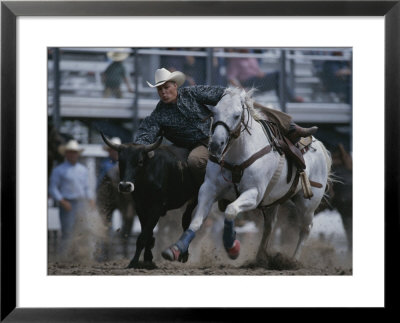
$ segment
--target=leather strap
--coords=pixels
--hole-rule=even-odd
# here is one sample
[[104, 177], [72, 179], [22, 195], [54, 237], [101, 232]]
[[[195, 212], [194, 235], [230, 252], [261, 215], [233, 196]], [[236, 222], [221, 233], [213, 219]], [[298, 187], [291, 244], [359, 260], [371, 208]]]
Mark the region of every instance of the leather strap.
[[232, 172], [232, 182], [235, 183], [239, 183], [243, 174], [243, 171], [258, 159], [267, 154], [272, 150], [272, 146], [268, 145], [254, 154], [248, 159], [239, 165], [236, 165], [228, 163], [223, 161], [219, 164], [218, 159], [211, 155], [209, 159], [211, 161], [218, 164]]
[[283, 204], [286, 200], [290, 199], [295, 192], [299, 182], [300, 173], [296, 171], [296, 175], [291, 186], [289, 190], [284, 196], [279, 199], [268, 205], [262, 205], [260, 206], [267, 207], [273, 206], [279, 204]]
[[318, 188], [322, 188], [324, 186], [320, 183], [309, 180], [311, 186]]
[[277, 169], [276, 170], [270, 181], [264, 194], [264, 196], [268, 196], [272, 191], [273, 187], [274, 188], [278, 181], [283, 169], [285, 159], [285, 155], [281, 155], [280, 158]]

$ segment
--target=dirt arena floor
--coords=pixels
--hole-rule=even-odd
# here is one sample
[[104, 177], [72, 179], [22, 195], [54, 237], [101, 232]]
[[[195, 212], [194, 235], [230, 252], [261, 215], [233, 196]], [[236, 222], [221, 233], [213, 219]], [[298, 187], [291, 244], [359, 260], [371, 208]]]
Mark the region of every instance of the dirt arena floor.
[[[189, 249], [190, 256], [188, 262], [184, 263], [166, 261], [161, 256], [161, 251], [176, 241], [181, 234], [179, 222], [180, 218], [179, 211], [174, 211], [161, 219], [155, 233], [156, 244], [153, 250], [155, 268], [126, 269], [134, 253], [136, 236], [132, 237], [129, 247], [129, 257], [124, 257], [116, 235], [118, 228], [112, 232], [115, 236], [112, 241], [112, 258], [105, 261], [98, 258], [99, 241], [104, 235], [104, 228], [96, 215], [92, 215], [88, 220], [82, 222], [80, 232], [76, 232], [76, 238], [67, 257], [61, 258], [56, 254], [54, 245], [57, 240], [49, 238], [48, 275], [158, 275], [313, 275], [352, 275], [352, 255], [342, 228], [339, 215], [333, 211], [315, 217], [313, 230], [305, 244], [298, 261], [292, 260], [290, 256], [293, 252], [296, 242], [282, 226], [275, 231], [268, 257], [261, 262], [255, 262], [256, 254], [262, 233], [262, 217], [256, 212], [236, 221], [237, 237], [241, 243], [241, 249], [240, 256], [235, 260], [229, 259], [222, 245], [222, 235], [223, 219], [215, 214], [210, 214], [209, 218], [197, 234]], [[283, 240], [283, 230], [286, 236]]]

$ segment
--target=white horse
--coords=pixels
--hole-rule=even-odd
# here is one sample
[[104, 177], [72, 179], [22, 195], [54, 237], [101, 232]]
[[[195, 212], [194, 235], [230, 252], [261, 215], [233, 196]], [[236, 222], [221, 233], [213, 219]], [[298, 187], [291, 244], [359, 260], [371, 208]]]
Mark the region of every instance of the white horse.
[[[305, 172], [311, 182], [320, 183], [319, 187], [312, 187], [312, 198], [305, 198], [300, 180], [292, 186], [295, 176], [287, 183], [288, 168], [287, 161], [277, 150], [272, 149], [272, 143], [264, 131], [261, 124], [255, 120], [261, 116], [262, 111], [255, 109], [251, 97], [251, 91], [247, 93], [243, 90], [239, 89], [228, 88], [216, 107], [209, 107], [214, 117], [211, 136], [209, 144], [210, 160], [207, 165], [205, 180], [200, 189], [198, 199], [198, 206], [189, 228], [174, 245], [163, 251], [162, 256], [169, 260], [178, 260], [180, 254], [187, 251], [190, 243], [208, 215], [214, 202], [224, 199], [233, 202], [227, 205], [225, 212], [225, 226], [223, 236], [224, 245], [230, 257], [234, 259], [238, 257], [241, 243], [235, 239], [234, 220], [240, 213], [260, 208], [264, 217], [264, 231], [257, 257], [262, 257], [266, 255], [267, 246], [275, 223], [278, 207], [274, 202], [279, 202], [285, 195], [292, 199], [296, 206], [301, 225], [299, 239], [293, 255], [298, 260], [301, 247], [311, 230], [314, 212], [320, 203], [328, 184], [331, 164], [330, 155], [322, 143], [313, 137], [310, 149], [303, 155], [306, 166]], [[239, 165], [251, 160], [251, 164], [241, 171], [235, 185], [235, 174], [223, 165]], [[292, 166], [294, 175], [298, 171]]]

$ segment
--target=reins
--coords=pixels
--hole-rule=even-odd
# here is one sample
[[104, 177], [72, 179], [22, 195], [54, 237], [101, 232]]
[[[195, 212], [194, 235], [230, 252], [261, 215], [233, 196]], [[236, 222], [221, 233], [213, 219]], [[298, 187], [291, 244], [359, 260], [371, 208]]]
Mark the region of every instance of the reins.
[[[211, 134], [213, 134], [215, 130], [215, 128], [219, 125], [223, 126], [227, 131], [228, 133], [228, 142], [224, 149], [224, 150], [221, 155], [222, 157], [221, 161], [223, 161], [223, 157], [226, 153], [230, 147], [232, 143], [232, 139], [237, 139], [240, 135], [242, 132], [247, 131], [250, 136], [252, 134], [251, 133], [248, 127], [248, 124], [250, 120], [250, 113], [248, 107], [245, 108], [245, 104], [242, 104], [242, 109], [241, 120], [233, 130], [231, 130], [227, 124], [223, 121], [219, 120], [215, 122], [213, 122], [211, 129]], [[247, 110], [248, 115], [246, 124], [244, 121], [244, 111]], [[211, 115], [204, 119], [207, 120]], [[242, 126], [243, 124], [243, 128], [242, 130]]]
[[[224, 161], [223, 156], [221, 160], [219, 160], [215, 157], [211, 155], [209, 160], [220, 165], [221, 167], [221, 173], [224, 180], [233, 184], [235, 189], [236, 194], [239, 195], [237, 185], [240, 181], [243, 175], [244, 170], [252, 164], [258, 159], [267, 154], [272, 150], [272, 146], [268, 145], [252, 155], [252, 156], [245, 161], [239, 165], [234, 165]], [[241, 120], [238, 124], [234, 130], [230, 130], [230, 129], [226, 123], [222, 121], [216, 121], [212, 126], [212, 133], [214, 133], [215, 128], [219, 125], [225, 127], [229, 135], [228, 142], [222, 154], [224, 156], [231, 144], [233, 139], [237, 139], [243, 131], [247, 131], [251, 135], [248, 125], [250, 120], [250, 113], [248, 107], [245, 108], [244, 103], [242, 106], [243, 110], [242, 111]], [[232, 175], [232, 181], [230, 181], [224, 177], [222, 172], [222, 168], [225, 168], [231, 171]], [[246, 124], [244, 121], [244, 112], [246, 109], [248, 114]]]
[[268, 145], [252, 155], [252, 156], [242, 163], [238, 165], [228, 163], [223, 160], [220, 163], [217, 158], [211, 155], [209, 158], [209, 160], [220, 165], [222, 167], [220, 168], [225, 168], [231, 171], [232, 173], [232, 183], [236, 184], [239, 183], [243, 175], [244, 170], [252, 164], [258, 159], [269, 153], [272, 149], [273, 148], [269, 145]]

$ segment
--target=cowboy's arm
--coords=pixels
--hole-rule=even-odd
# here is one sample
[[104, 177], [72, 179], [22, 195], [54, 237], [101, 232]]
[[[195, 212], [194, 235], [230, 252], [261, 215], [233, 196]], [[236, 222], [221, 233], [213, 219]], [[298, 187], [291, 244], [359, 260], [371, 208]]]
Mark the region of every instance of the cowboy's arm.
[[155, 142], [161, 131], [161, 127], [158, 121], [157, 114], [157, 107], [152, 113], [152, 114], [144, 119], [141, 123], [137, 132], [136, 138], [134, 142], [137, 144], [141, 144], [146, 145], [151, 144]]
[[197, 101], [202, 104], [211, 105], [215, 106], [220, 100], [226, 88], [221, 86], [217, 86], [197, 85], [199, 86], [194, 86], [189, 88], [193, 97], [195, 97], [196, 101]]

